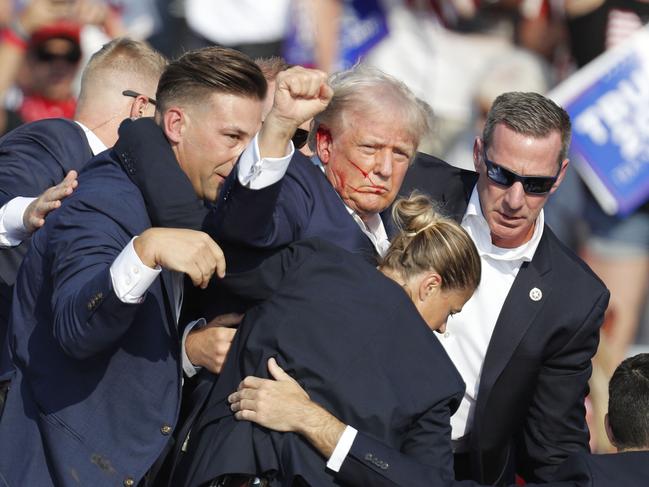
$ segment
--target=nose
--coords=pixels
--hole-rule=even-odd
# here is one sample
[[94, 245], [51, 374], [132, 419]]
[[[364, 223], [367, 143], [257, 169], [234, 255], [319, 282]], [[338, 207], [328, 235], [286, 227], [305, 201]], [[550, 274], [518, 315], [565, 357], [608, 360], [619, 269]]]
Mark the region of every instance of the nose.
[[384, 177], [385, 178], [389, 178], [392, 173], [393, 161], [393, 157], [391, 151], [387, 150], [382, 150], [377, 152], [376, 157], [374, 171], [375, 173]]
[[525, 192], [522, 184], [520, 181], [516, 181], [511, 187], [507, 189], [504, 200], [508, 207], [513, 210], [517, 210], [521, 208], [524, 204], [525, 200]]

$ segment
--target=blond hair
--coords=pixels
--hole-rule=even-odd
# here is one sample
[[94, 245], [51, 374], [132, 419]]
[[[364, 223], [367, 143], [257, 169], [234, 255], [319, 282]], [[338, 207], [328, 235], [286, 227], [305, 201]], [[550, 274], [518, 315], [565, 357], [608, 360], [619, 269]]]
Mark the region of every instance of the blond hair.
[[436, 206], [427, 196], [414, 192], [407, 198], [400, 198], [394, 203], [392, 211], [393, 220], [401, 232], [393, 239], [392, 244], [380, 264], [381, 268], [395, 272], [405, 280], [427, 271], [433, 270], [441, 276], [442, 280], [441, 288], [445, 290], [473, 290], [478, 286], [481, 276], [481, 266], [479, 254], [471, 238], [458, 223], [442, 215], [437, 211]]

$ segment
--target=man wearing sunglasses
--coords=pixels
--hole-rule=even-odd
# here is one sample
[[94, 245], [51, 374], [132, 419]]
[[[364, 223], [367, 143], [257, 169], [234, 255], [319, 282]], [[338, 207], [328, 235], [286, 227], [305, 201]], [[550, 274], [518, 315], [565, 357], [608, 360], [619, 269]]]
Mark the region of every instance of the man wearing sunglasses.
[[548, 480], [559, 464], [572, 452], [588, 450], [588, 430], [586, 426], [584, 402], [591, 370], [591, 359], [597, 348], [600, 328], [610, 295], [601, 282], [579, 258], [561, 244], [544, 222], [543, 206], [560, 184], [568, 167], [567, 153], [570, 137], [570, 121], [567, 113], [550, 100], [538, 94], [513, 92], [500, 95], [491, 107], [482, 136], [475, 140], [473, 154], [476, 173], [460, 170], [421, 153], [403, 184], [404, 194], [415, 188], [428, 192], [470, 233], [481, 255], [483, 277], [479, 288], [460, 313], [448, 319], [447, 332], [439, 338], [468, 386], [459, 410], [451, 420], [457, 479], [471, 479], [487, 484], [506, 485], [513, 482], [515, 472], [530, 482]]

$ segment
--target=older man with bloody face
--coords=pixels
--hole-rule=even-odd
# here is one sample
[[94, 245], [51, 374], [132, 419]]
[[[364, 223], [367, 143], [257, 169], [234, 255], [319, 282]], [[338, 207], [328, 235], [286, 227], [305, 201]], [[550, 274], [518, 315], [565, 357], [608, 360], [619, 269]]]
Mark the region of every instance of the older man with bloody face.
[[[317, 236], [330, 241], [350, 251], [359, 253], [373, 261], [387, 249], [389, 241], [380, 213], [392, 205], [422, 136], [430, 127], [430, 108], [414, 96], [404, 84], [376, 70], [360, 66], [333, 76], [329, 82], [335, 93], [326, 109], [314, 117], [308, 144], [316, 153], [310, 160], [296, 152], [289, 164], [245, 165], [245, 155], [223, 189], [214, 220], [214, 234], [219, 241], [232, 246], [230, 262], [237, 270], [239, 265], [249, 267], [269, 250], [274, 250], [300, 239]], [[278, 91], [280, 89], [283, 72], [278, 75]]]

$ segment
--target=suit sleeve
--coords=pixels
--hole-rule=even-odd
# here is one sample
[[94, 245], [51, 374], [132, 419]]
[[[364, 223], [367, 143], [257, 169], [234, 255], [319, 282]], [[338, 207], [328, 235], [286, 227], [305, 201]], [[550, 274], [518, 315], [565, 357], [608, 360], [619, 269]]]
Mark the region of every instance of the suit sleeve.
[[419, 418], [415, 424], [410, 428], [402, 445], [401, 451], [421, 463], [433, 466], [446, 478], [452, 479], [454, 475], [453, 464], [453, 454], [451, 446], [451, 432], [450, 419], [452, 412], [456, 410], [462, 397], [461, 392], [453, 396], [442, 399]]
[[597, 349], [599, 338], [599, 331], [609, 299], [609, 292], [604, 290], [593, 304], [591, 309], [568, 342], [542, 364], [532, 400], [522, 432], [516, 439], [517, 445], [517, 469], [519, 474], [528, 481], [549, 481], [559, 465], [572, 453], [582, 451], [589, 452], [589, 434], [585, 419], [584, 397], [588, 394], [588, 381], [592, 372], [591, 359]]
[[[290, 171], [279, 181], [262, 189], [255, 190], [244, 187], [239, 181], [235, 170], [228, 177], [214, 214], [211, 218], [207, 230], [216, 240], [258, 249], [270, 249], [282, 247], [300, 239], [303, 234], [303, 230], [309, 223], [313, 201], [308, 189]], [[296, 152], [294, 158], [302, 156]], [[296, 164], [293, 159], [290, 164]]]
[[36, 197], [49, 187], [59, 183], [70, 169], [79, 169], [92, 155], [81, 129], [72, 122], [54, 119], [41, 121], [22, 127], [8, 134], [0, 140], [0, 207], [16, 196]]
[[318, 239], [311, 239], [295, 243], [266, 259], [257, 267], [249, 271], [244, 272], [227, 274], [222, 282], [225, 287], [237, 295], [255, 301], [262, 301], [268, 299], [279, 286], [282, 280], [290, 273], [295, 271], [304, 261], [322, 246]]
[[92, 200], [82, 197], [69, 200], [67, 205], [61, 208], [53, 223], [47, 243], [47, 252], [52, 258], [52, 281], [53, 285], [52, 302], [54, 335], [67, 354], [78, 359], [87, 358], [108, 348], [121, 338], [132, 322], [140, 304], [126, 304], [119, 300], [112, 288], [110, 266], [129, 241], [132, 236], [121, 223], [117, 215], [132, 215], [138, 211], [121, 194], [103, 195], [94, 192]]

